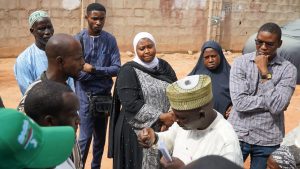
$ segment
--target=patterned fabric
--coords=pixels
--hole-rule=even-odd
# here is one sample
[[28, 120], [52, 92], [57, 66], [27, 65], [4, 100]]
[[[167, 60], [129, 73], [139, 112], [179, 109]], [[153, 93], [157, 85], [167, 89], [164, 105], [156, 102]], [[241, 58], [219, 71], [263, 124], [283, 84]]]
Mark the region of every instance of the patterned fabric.
[[48, 17], [50, 16], [47, 14], [47, 12], [39, 10], [40, 11], [36, 11], [32, 13], [29, 17], [29, 26], [32, 27], [32, 26], [35, 22], [41, 18]]
[[254, 53], [247, 54], [240, 57], [235, 60], [231, 69], [230, 76], [230, 92], [233, 104], [233, 107], [228, 120], [233, 126], [240, 140], [250, 144], [265, 146], [272, 146], [280, 144], [284, 135], [284, 112], [288, 106], [293, 93], [295, 89], [297, 71], [295, 66], [278, 55], [268, 64], [268, 68], [272, 75], [272, 79], [262, 83], [260, 81], [260, 76], [259, 71], [254, 61], [256, 54]]
[[39, 80], [36, 81], [31, 84], [30, 85], [27, 89], [20, 101], [18, 107], [17, 105], [17, 109], [20, 113], [21, 112], [25, 113], [24, 107], [25, 103], [25, 100], [30, 90], [37, 84], [43, 81], [39, 79]]
[[286, 146], [281, 146], [281, 147], [274, 151], [271, 155], [272, 157], [277, 163], [281, 169], [296, 169], [296, 163], [294, 157], [290, 152], [288, 147]]
[[298, 126], [288, 133], [286, 135], [283, 139], [283, 143], [282, 141], [281, 145], [288, 146], [289, 148], [289, 150], [294, 157], [294, 160], [295, 158], [297, 168], [300, 169], [300, 148], [298, 144], [299, 144], [300, 140], [300, 125], [298, 125]]
[[[171, 84], [177, 80], [176, 74], [170, 65], [162, 59], [159, 59], [158, 69], [149, 69], [135, 62], [131, 61], [124, 64], [120, 70], [114, 89], [112, 109], [110, 117], [108, 155], [108, 157], [113, 158], [113, 169], [141, 169], [143, 161], [143, 149], [138, 142], [135, 130], [142, 129], [131, 126], [129, 122], [133, 120], [137, 121], [136, 115], [141, 112], [145, 103], [145, 98], [157, 99], [159, 101], [154, 101], [150, 100], [151, 103], [159, 103], [160, 105], [161, 98], [166, 98], [166, 96], [158, 97], [151, 92], [143, 92], [143, 88], [137, 74], [136, 68], [137, 69], [148, 75], [146, 80], [147, 86], [144, 85], [147, 91], [152, 88], [157, 91], [159, 87], [160, 92], [156, 92], [158, 95], [165, 94], [165, 89], [160, 89], [164, 86], [159, 86], [155, 87], [148, 82], [152, 82], [155, 84], [159, 81], [163, 81]], [[159, 119], [151, 119], [151, 123], [147, 123], [156, 131], [159, 131], [162, 124]], [[153, 162], [157, 165], [159, 156], [157, 156], [157, 160]], [[156, 159], [154, 152], [151, 156]], [[152, 109], [158, 106], [151, 105]], [[150, 95], [145, 97], [144, 94]], [[149, 162], [154, 161], [150, 159]], [[164, 111], [159, 113], [165, 113]], [[160, 166], [155, 167], [159, 168]]]
[[188, 76], [169, 85], [166, 90], [167, 94], [167, 95], [170, 100], [171, 107], [177, 110], [190, 110], [201, 107], [202, 106], [208, 103], [212, 100], [212, 88], [211, 79], [209, 76], [205, 75], [191, 75], [193, 76]]
[[140, 82], [143, 94], [145, 103], [138, 113], [136, 114], [134, 119], [129, 122], [129, 123], [137, 129], [142, 129], [146, 127], [151, 127], [157, 120], [162, 112], [168, 112], [170, 105], [168, 99], [165, 94], [165, 90], [168, 85], [168, 83], [164, 81], [162, 81], [152, 77], [148, 74], [136, 68], [134, 68], [138, 77], [139, 81]]
[[[140, 129], [147, 127], [151, 127], [157, 120], [162, 112], [168, 112], [170, 105], [168, 99], [165, 94], [165, 90], [169, 83], [154, 78], [149, 75], [138, 69], [134, 68], [140, 82], [144, 98], [145, 103], [138, 113], [136, 114], [135, 118], [128, 123], [135, 127], [135, 131], [137, 134]], [[152, 169], [160, 167], [159, 159], [160, 161], [159, 153], [157, 149], [150, 148], [148, 149], [143, 149], [143, 156], [142, 169]], [[159, 126], [154, 127], [157, 130], [159, 130]]]

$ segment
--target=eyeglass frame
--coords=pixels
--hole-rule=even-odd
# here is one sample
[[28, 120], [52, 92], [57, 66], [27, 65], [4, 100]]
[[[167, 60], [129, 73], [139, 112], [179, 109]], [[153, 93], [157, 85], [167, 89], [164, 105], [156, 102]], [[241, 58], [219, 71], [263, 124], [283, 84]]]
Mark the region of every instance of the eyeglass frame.
[[276, 42], [269, 42], [263, 41], [259, 39], [255, 39], [255, 44], [258, 46], [262, 46], [264, 43], [267, 48], [271, 48], [275, 46]]

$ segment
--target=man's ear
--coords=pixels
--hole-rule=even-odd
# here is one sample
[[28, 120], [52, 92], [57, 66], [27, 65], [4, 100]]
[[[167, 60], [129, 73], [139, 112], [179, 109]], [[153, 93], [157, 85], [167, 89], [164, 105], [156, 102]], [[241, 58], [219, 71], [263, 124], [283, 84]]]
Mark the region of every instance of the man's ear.
[[64, 61], [63, 57], [59, 56], [57, 56], [56, 59], [57, 63], [62, 64], [64, 63]]
[[47, 126], [55, 126], [55, 121], [53, 117], [54, 116], [48, 115], [47, 114], [44, 118], [43, 122], [44, 124], [42, 125]]
[[278, 44], [279, 44], [278, 47], [279, 48], [280, 48], [282, 44], [282, 40], [280, 40]]
[[33, 29], [31, 26], [30, 31], [33, 35], [34, 28]]
[[88, 19], [88, 15], [85, 15], [85, 19]]
[[206, 116], [205, 112], [201, 111], [199, 111], [199, 118], [204, 118]]

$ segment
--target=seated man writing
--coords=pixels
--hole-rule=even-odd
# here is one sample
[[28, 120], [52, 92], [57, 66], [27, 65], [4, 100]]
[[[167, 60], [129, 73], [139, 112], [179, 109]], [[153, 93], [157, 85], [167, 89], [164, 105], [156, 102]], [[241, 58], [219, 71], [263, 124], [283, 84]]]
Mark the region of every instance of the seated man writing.
[[181, 168], [199, 158], [209, 155], [218, 155], [224, 157], [240, 166], [244, 165], [238, 139], [232, 127], [222, 116], [213, 109], [212, 97], [212, 86], [210, 77], [206, 75], [192, 75], [171, 84], [167, 88], [167, 95], [176, 118], [176, 122], [167, 131], [159, 133], [155, 133], [151, 128], [146, 128], [141, 131], [138, 136], [140, 144], [144, 147], [150, 147], [158, 142], [158, 140], [165, 143], [169, 151], [172, 152], [172, 162], [168, 161], [164, 158], [161, 159], [161, 163], [164, 168]]

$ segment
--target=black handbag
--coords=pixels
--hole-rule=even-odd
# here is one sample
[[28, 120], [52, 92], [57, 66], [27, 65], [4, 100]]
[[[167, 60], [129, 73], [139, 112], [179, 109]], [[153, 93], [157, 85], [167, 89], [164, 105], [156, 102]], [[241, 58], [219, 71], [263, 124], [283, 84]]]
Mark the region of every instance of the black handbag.
[[90, 104], [89, 105], [89, 109], [90, 113], [94, 116], [105, 116], [106, 112], [107, 113], [109, 114], [111, 110], [112, 100], [112, 96], [108, 95], [109, 96], [97, 95], [94, 96], [88, 95]]

